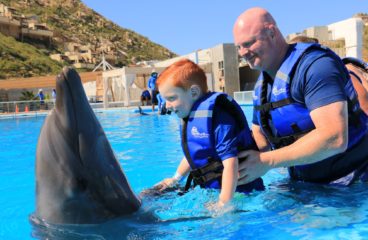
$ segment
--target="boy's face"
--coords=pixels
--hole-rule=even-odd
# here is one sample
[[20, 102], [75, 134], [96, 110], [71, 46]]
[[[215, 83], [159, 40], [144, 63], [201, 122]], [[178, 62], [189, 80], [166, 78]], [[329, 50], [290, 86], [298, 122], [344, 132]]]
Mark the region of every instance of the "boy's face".
[[159, 87], [159, 91], [161, 95], [166, 101], [166, 108], [171, 111], [176, 113], [179, 118], [184, 118], [188, 116], [190, 112], [194, 102], [198, 99], [197, 93], [191, 89], [186, 90], [182, 88], [173, 86], [170, 82], [171, 81], [166, 81], [166, 82], [160, 85]]

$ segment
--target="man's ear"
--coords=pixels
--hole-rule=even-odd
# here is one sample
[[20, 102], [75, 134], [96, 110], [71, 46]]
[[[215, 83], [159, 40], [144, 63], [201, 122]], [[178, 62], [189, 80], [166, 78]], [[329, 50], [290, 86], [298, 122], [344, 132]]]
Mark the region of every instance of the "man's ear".
[[199, 86], [197, 85], [192, 85], [190, 88], [190, 93], [193, 99], [197, 100], [200, 96], [201, 94], [201, 90]]
[[271, 26], [269, 27], [267, 33], [268, 31], [268, 34], [271, 38], [272, 40], [275, 36], [275, 27]]

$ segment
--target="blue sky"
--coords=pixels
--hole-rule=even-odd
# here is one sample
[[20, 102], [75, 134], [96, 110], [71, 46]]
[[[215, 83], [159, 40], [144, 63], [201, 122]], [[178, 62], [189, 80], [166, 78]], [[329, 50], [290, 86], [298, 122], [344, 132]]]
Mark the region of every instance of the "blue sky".
[[326, 25], [352, 17], [355, 13], [368, 13], [368, 0], [308, 0], [304, 1], [292, 0], [245, 0], [241, 1], [233, 0], [185, 0], [181, 1], [147, 0], [109, 0], [105, 1], [99, 0], [82, 0], [86, 5], [120, 26], [134, 31], [140, 34], [180, 55], [186, 54], [196, 50], [209, 48], [221, 43], [228, 43], [233, 41], [232, 34], [232, 29], [235, 19], [247, 8], [258, 6], [265, 8], [274, 16], [284, 36], [291, 33], [299, 32], [308, 27]]

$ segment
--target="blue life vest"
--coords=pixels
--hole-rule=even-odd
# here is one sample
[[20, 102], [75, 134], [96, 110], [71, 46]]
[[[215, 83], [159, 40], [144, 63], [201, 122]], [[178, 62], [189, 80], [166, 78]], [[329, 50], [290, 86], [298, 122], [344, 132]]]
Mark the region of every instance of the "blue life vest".
[[[273, 149], [275, 149], [292, 144], [300, 136], [310, 131], [315, 128], [309, 112], [305, 105], [295, 102], [291, 97], [290, 91], [292, 79], [299, 62], [305, 53], [312, 54], [315, 60], [326, 55], [334, 57], [337, 61], [341, 61], [339, 57], [330, 50], [318, 44], [302, 43], [297, 43], [293, 48], [289, 56], [282, 64], [278, 71], [274, 80], [265, 72], [261, 74], [256, 84], [253, 98], [258, 120], [263, 133], [265, 134]], [[348, 149], [357, 144], [366, 134], [366, 116], [362, 112], [360, 108], [356, 92], [350, 80], [344, 87], [348, 100], [349, 124]], [[332, 157], [316, 163], [294, 167], [288, 169], [298, 172], [297, 176], [302, 176], [304, 169], [311, 168], [316, 169], [320, 166], [333, 165], [333, 157]], [[268, 83], [273, 83], [271, 89], [270, 99], [268, 99]], [[350, 78], [346, 68], [346, 75], [349, 80]], [[310, 51], [316, 49], [321, 51]]]
[[[220, 107], [228, 112], [236, 121], [239, 128], [239, 150], [252, 149], [257, 150], [255, 142], [252, 136], [242, 109], [231, 97], [223, 93], [212, 93], [207, 94], [196, 102], [195, 102], [187, 119], [183, 119], [182, 130], [182, 148], [191, 168], [195, 184], [201, 185], [201, 187], [218, 189], [221, 188], [221, 179], [223, 168], [221, 160], [216, 151], [216, 147], [214, 135], [213, 122], [212, 117], [216, 107]], [[262, 179], [259, 178], [247, 186], [248, 190], [241, 189], [242, 192], [248, 192], [254, 189], [259, 190], [263, 190], [264, 188]]]

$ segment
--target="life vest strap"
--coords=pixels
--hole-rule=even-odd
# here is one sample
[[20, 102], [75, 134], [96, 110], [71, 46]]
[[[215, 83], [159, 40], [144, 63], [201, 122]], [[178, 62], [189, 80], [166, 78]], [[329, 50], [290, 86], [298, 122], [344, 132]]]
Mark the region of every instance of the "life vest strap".
[[222, 176], [223, 164], [219, 161], [208, 160], [211, 161], [206, 165], [201, 168], [198, 168], [191, 171], [187, 179], [186, 185], [185, 186], [184, 191], [188, 191], [191, 186], [193, 181], [194, 185], [192, 186], [194, 187], [197, 185], [201, 185], [199, 186], [204, 187], [207, 182], [214, 180]]
[[192, 184], [193, 179], [193, 175], [190, 173], [187, 178], [187, 179], [183, 192], [183, 194], [187, 192], [190, 188]]
[[210, 172], [205, 175], [200, 176], [196, 177], [193, 177], [193, 181], [195, 185], [201, 185], [199, 186], [204, 187], [207, 182], [217, 179], [222, 176], [222, 171], [220, 172]]
[[255, 105], [255, 110], [260, 111], [264, 113], [267, 113], [274, 109], [288, 105], [294, 102], [291, 98], [287, 98], [274, 102], [268, 102], [264, 104], [256, 106]]
[[192, 173], [194, 177], [199, 177], [204, 175], [210, 172], [214, 172], [217, 171], [223, 167], [222, 163], [219, 161], [215, 161], [211, 159], [210, 161], [209, 159], [209, 163], [204, 166], [203, 167], [192, 170], [191, 173]]

